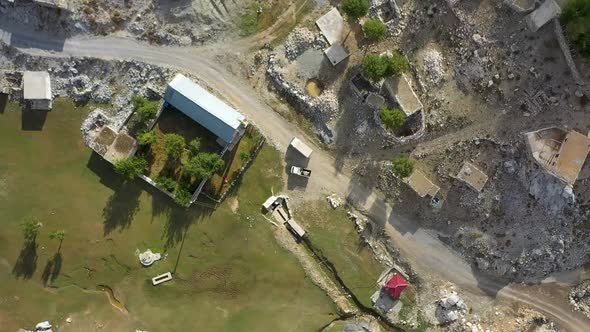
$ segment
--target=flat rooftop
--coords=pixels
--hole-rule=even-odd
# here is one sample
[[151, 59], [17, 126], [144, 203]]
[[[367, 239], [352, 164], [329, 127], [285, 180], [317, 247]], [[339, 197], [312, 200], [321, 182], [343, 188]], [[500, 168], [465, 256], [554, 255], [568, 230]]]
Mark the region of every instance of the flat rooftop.
[[414, 170], [412, 173], [405, 181], [420, 197], [424, 197], [427, 195], [434, 197], [438, 192], [441, 188], [436, 185], [429, 179], [428, 179], [424, 173], [418, 170]]
[[45, 71], [25, 71], [23, 75], [23, 96], [25, 100], [52, 100], [51, 85], [49, 73]]
[[557, 3], [553, 0], [545, 0], [541, 6], [531, 13], [524, 18], [528, 26], [531, 31], [535, 32], [551, 20], [557, 16], [558, 16], [561, 11], [561, 9]]
[[322, 34], [326, 39], [330, 45], [334, 44], [339, 43], [344, 40], [345, 34], [345, 24], [344, 20], [339, 12], [336, 8], [332, 8], [331, 10], [317, 20], [316, 23]]
[[470, 187], [476, 191], [481, 192], [481, 191], [487, 182], [488, 176], [474, 165], [466, 160], [461, 169], [456, 177], [457, 178], [465, 183]]
[[350, 54], [348, 53], [344, 47], [340, 44], [334, 44], [327, 48], [324, 52], [324, 53], [332, 65], [336, 65], [344, 60], [349, 57]]
[[391, 77], [386, 79], [384, 83], [385, 88], [391, 96], [393, 98], [394, 98], [399, 105], [402, 111], [408, 116], [415, 113], [419, 111], [423, 108], [423, 105], [415, 93], [405, 75], [402, 75], [398, 77]]

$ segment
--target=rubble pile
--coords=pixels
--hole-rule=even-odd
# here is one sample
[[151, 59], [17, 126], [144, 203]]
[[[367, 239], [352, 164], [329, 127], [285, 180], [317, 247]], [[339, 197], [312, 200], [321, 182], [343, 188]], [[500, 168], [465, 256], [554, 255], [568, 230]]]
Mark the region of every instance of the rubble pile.
[[284, 45], [286, 58], [292, 61], [307, 50], [311, 48], [319, 49], [323, 49], [327, 47], [327, 44], [324, 38], [319, 34], [313, 32], [307, 28], [303, 27], [297, 27], [290, 33]]
[[335, 94], [329, 90], [325, 90], [319, 97], [311, 97], [306, 95], [302, 89], [290, 83], [286, 80], [281, 72], [281, 68], [276, 54], [273, 53], [269, 55], [267, 71], [267, 75], [277, 90], [288, 99], [291, 105], [311, 119], [314, 124], [318, 135], [324, 143], [329, 144], [333, 143], [334, 139], [334, 132], [325, 124], [330, 120], [338, 113], [339, 109], [338, 100]]
[[442, 55], [438, 50], [433, 49], [429, 49], [425, 51], [423, 59], [428, 82], [432, 86], [436, 86], [440, 84], [443, 79], [445, 75], [444, 64], [444, 59]]
[[456, 321], [466, 313], [467, 307], [464, 301], [454, 292], [450, 292], [449, 294], [437, 301], [437, 306], [435, 314], [437, 319], [441, 324], [445, 324], [450, 323]]
[[583, 313], [590, 318], [590, 280], [585, 280], [573, 288], [572, 288], [569, 294], [569, 301], [572, 306], [577, 310]]

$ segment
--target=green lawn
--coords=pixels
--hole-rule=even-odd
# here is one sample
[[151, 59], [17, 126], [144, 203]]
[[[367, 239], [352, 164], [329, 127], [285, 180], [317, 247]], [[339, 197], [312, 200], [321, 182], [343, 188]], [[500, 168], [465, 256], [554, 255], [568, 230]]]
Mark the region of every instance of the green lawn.
[[[196, 328], [203, 331], [314, 331], [334, 318], [336, 310], [330, 299], [308, 280], [296, 259], [276, 244], [271, 227], [259, 214], [261, 202], [274, 190], [280, 190], [282, 170], [278, 151], [266, 146], [246, 174], [232, 201], [238, 200], [239, 206], [234, 214], [226, 202], [213, 212], [197, 208], [183, 209], [139, 180], [125, 184], [106, 162], [91, 156], [91, 152], [82, 142], [79, 126], [89, 109], [74, 107], [68, 100], [55, 100], [53, 111], [48, 115], [41, 131], [21, 131], [21, 113], [17, 105], [11, 103], [0, 115], [0, 206], [3, 224], [0, 236], [0, 330], [14, 331], [22, 327], [30, 327], [41, 320], [51, 320], [62, 331], [91, 331], [101, 327], [105, 331], [131, 331], [136, 328], [152, 331], [184, 331]], [[23, 239], [20, 223], [24, 216], [36, 216], [43, 224], [34, 249], [23, 252]], [[161, 252], [164, 258], [149, 268], [141, 268], [135, 251], [148, 249]], [[118, 300], [123, 303], [128, 313], [123, 313], [111, 306], [105, 293], [95, 291], [99, 284], [111, 286]], [[175, 270], [175, 280], [157, 287], [152, 287], [148, 279], [160, 273]], [[60, 229], [67, 233], [60, 252], [61, 264], [56, 264], [57, 241], [49, 239], [48, 232]], [[71, 324], [64, 323], [67, 316], [74, 318]]]
[[318, 248], [327, 259], [333, 263], [340, 276], [345, 283], [363, 304], [368, 307], [372, 307], [370, 296], [377, 290], [376, 281], [384, 269], [374, 256], [371, 250], [363, 244], [355, 228], [354, 222], [347, 218], [346, 211], [341, 207], [334, 211], [325, 200], [313, 202], [299, 208], [294, 212], [296, 220], [303, 224], [313, 245]]

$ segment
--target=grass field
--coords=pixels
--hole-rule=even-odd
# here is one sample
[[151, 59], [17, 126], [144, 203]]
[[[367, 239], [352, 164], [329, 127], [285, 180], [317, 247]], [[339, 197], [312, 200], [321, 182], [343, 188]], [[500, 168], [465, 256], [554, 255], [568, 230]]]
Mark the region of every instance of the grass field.
[[346, 212], [342, 207], [333, 210], [325, 200], [311, 203], [295, 211], [295, 217], [297, 221], [302, 223], [307, 231], [308, 236], [314, 246], [318, 248], [327, 259], [333, 263], [343, 281], [366, 307], [372, 307], [370, 296], [377, 290], [376, 281], [384, 269], [376, 259], [370, 249], [363, 244], [353, 222], [347, 217]]
[[[281, 166], [279, 153], [268, 147], [264, 148], [246, 174], [232, 201], [239, 204], [234, 213], [225, 202], [214, 212], [196, 208], [185, 210], [140, 181], [124, 183], [107, 163], [91, 154], [82, 141], [79, 127], [89, 108], [75, 108], [68, 100], [56, 100], [40, 131], [21, 130], [21, 113], [18, 105], [10, 104], [0, 114], [0, 206], [3, 224], [0, 236], [0, 330], [14, 331], [22, 327], [31, 327], [41, 320], [50, 320], [59, 331], [131, 331], [137, 328], [152, 331], [184, 331], [196, 328], [202, 331], [313, 331], [335, 318], [335, 307], [329, 298], [309, 281], [296, 259], [276, 244], [271, 227], [259, 214], [260, 204], [271, 193], [271, 186], [276, 192], [281, 186]], [[43, 223], [35, 246], [24, 246], [20, 223], [25, 216], [34, 216]], [[140, 266], [136, 253], [148, 248], [163, 254], [163, 259], [147, 269]], [[150, 286], [149, 278], [167, 271], [175, 272], [173, 281], [157, 287]], [[111, 305], [106, 293], [97, 290], [98, 285], [108, 285], [126, 310], [119, 310]], [[49, 239], [48, 233], [55, 230], [66, 230], [66, 235], [58, 254], [59, 241]], [[67, 316], [73, 319], [71, 324], [64, 323]]]

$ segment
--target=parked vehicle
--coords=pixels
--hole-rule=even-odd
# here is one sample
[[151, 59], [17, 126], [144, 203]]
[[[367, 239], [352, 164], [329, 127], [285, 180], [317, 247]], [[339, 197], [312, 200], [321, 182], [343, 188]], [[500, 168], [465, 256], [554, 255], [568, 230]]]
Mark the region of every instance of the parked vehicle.
[[296, 166], [292, 166], [291, 169], [291, 174], [309, 178], [311, 174], [311, 171], [312, 170], [301, 167]]

